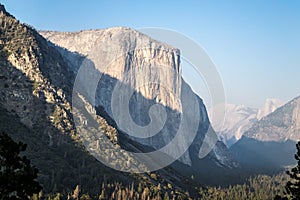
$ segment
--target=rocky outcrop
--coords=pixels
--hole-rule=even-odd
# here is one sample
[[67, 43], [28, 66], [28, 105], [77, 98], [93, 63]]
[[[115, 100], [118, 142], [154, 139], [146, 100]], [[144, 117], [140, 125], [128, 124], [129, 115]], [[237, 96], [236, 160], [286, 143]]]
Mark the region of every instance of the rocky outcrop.
[[[138, 175], [134, 177], [126, 174], [126, 180], [124, 174], [109, 168], [97, 161], [83, 149], [75, 129], [73, 118], [71, 114], [71, 103], [72, 86], [74, 79], [74, 75], [58, 51], [52, 46], [33, 28], [23, 24], [5, 11], [4, 7], [0, 4], [0, 124], [0, 131], [6, 132], [15, 140], [25, 142], [28, 146], [26, 154], [32, 161], [32, 164], [36, 166], [39, 170], [38, 179], [43, 186], [43, 192], [61, 191], [72, 190], [75, 185], [81, 183], [83, 190], [96, 194], [98, 192], [99, 184], [103, 181], [111, 180], [111, 182], [127, 180], [131, 182], [138, 179]], [[98, 116], [99, 123], [103, 132], [115, 134], [117, 130], [112, 127], [100, 116]], [[126, 155], [122, 155], [120, 160], [115, 164], [124, 165], [125, 161], [133, 160]], [[112, 154], [112, 149], [105, 149], [105, 154]], [[87, 181], [83, 181], [82, 177], [86, 177]]]
[[[157, 135], [147, 138], [131, 137], [133, 139], [143, 144], [149, 145], [158, 149], [161, 148], [170, 142], [178, 130], [180, 122], [181, 105], [179, 100], [183, 86], [194, 95], [190, 88], [181, 77], [181, 71], [179, 50], [173, 47], [154, 40], [147, 36], [134, 30], [127, 28], [118, 27], [102, 30], [95, 30], [70, 33], [56, 32], [39, 32], [46, 38], [55, 44], [65, 59], [71, 66], [72, 70], [76, 73], [80, 67], [93, 69], [93, 67], [98, 70], [85, 72], [89, 78], [88, 74], [99, 74], [93, 77], [101, 76], [96, 95], [96, 106], [100, 106], [104, 108], [109, 115], [114, 118], [112, 107], [112, 98], [116, 84], [121, 83], [129, 86], [135, 91], [128, 105], [122, 105], [125, 107], [129, 107], [130, 113], [135, 123], [140, 126], [146, 126], [153, 119], [149, 119], [148, 111], [153, 104], [161, 104], [167, 111], [167, 115], [160, 114], [155, 116], [158, 122], [168, 119]], [[199, 113], [201, 113], [199, 124], [193, 150], [184, 154], [180, 159], [184, 164], [192, 165], [191, 155], [195, 155], [199, 158], [199, 152], [191, 153], [191, 151], [199, 151], [204, 137], [208, 131], [210, 124], [202, 99], [198, 98]], [[221, 148], [218, 142], [213, 151], [209, 153], [225, 166], [234, 167], [235, 164], [231, 161], [229, 154], [224, 153], [227, 148]], [[96, 87], [88, 83], [85, 90]], [[78, 56], [71, 55], [67, 50], [78, 53]], [[185, 138], [182, 138], [182, 145], [186, 144]], [[90, 80], [82, 80], [86, 82], [92, 82]], [[89, 94], [86, 96], [93, 96], [93, 94]], [[127, 123], [126, 127], [130, 127]]]
[[[58, 129], [62, 132], [69, 134], [73, 134], [73, 125], [71, 121], [70, 108], [70, 104], [66, 98], [65, 92], [70, 90], [72, 79], [69, 72], [66, 64], [59, 53], [52, 47], [48, 46], [46, 40], [39, 35], [34, 29], [21, 24], [13, 17], [5, 11], [1, 11], [0, 15], [1, 31], [1, 35], [0, 44], [2, 44], [1, 53], [1, 64], [4, 66], [11, 66], [6, 69], [3, 66], [1, 75], [6, 78], [6, 83], [7, 87], [2, 91], [2, 106], [9, 110], [13, 108], [16, 113], [24, 124], [30, 128], [44, 131], [44, 135], [49, 135], [49, 140], [51, 140], [54, 130], [50, 130], [49, 122], [44, 116], [50, 116], [50, 122]], [[37, 99], [43, 99], [43, 101], [37, 101]], [[49, 128], [43, 128], [48, 125]], [[54, 114], [59, 113], [58, 116]], [[45, 119], [44, 122], [40, 120]], [[67, 82], [69, 79], [71, 82]]]

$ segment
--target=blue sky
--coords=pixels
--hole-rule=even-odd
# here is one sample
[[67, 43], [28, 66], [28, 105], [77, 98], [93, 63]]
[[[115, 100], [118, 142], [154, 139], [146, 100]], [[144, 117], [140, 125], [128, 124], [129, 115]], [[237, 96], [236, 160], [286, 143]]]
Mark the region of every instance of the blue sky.
[[300, 1], [293, 0], [283, 1], [275, 0], [223, 1], [219, 0], [205, 1], [105, 1], [92, 0], [88, 1], [28, 0], [0, 0], [7, 10], [22, 22], [32, 25], [37, 29], [45, 30], [74, 31], [85, 29], [99, 29], [116, 26], [125, 26], [134, 28], [151, 27], [159, 27], [176, 30], [192, 38], [204, 48], [216, 65], [222, 77], [228, 103], [242, 104], [253, 107], [258, 107], [262, 106], [266, 98], [277, 98], [286, 101], [300, 95]]

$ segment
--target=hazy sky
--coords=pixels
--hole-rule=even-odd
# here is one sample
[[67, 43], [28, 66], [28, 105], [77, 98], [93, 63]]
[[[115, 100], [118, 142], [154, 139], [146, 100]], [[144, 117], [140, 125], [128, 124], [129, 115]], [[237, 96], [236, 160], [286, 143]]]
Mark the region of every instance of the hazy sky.
[[281, 0], [217, 1], [114, 1], [89, 0], [85, 1], [39, 0], [1, 0], [7, 10], [22, 22], [32, 25], [37, 29], [45, 30], [74, 31], [85, 29], [99, 29], [116, 26], [125, 26], [134, 28], [149, 27], [161, 27], [176, 30], [192, 38], [204, 48], [216, 65], [222, 77], [228, 102], [255, 107], [261, 107], [267, 97], [277, 98], [286, 101], [300, 95], [300, 1], [294, 0], [285, 1]]

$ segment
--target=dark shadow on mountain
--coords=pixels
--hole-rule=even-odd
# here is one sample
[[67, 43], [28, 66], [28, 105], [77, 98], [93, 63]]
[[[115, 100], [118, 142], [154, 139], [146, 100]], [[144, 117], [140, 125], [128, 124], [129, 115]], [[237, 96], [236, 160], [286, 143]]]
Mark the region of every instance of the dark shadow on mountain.
[[[209, 120], [205, 124], [199, 123], [199, 129], [196, 138], [197, 143], [193, 143], [189, 152], [192, 162], [192, 166], [185, 165], [177, 161], [172, 166], [159, 170], [160, 179], [153, 179], [148, 172], [142, 175], [119, 172], [110, 168], [98, 161], [85, 149], [80, 140], [76, 138], [76, 129], [70, 109], [65, 104], [64, 94], [68, 103], [72, 103], [72, 90], [76, 74], [84, 61], [92, 67], [92, 75], [99, 76], [91, 60], [80, 54], [71, 52], [56, 46], [47, 41], [33, 28], [20, 23], [15, 19], [8, 16], [2, 16], [8, 23], [2, 23], [0, 35], [4, 42], [0, 47], [1, 80], [0, 84], [1, 104], [0, 102], [1, 131], [5, 131], [15, 140], [20, 140], [29, 145], [26, 153], [33, 163], [40, 171], [38, 178], [44, 188], [44, 192], [63, 192], [72, 191], [76, 185], [81, 185], [81, 193], [100, 194], [101, 184], [111, 181], [130, 185], [133, 181], [144, 182], [149, 186], [153, 185], [173, 183], [173, 187], [194, 190], [191, 185], [199, 186], [197, 182], [188, 177], [191, 168], [200, 175], [196, 177], [199, 181], [211, 179], [217, 180], [213, 177], [223, 174], [223, 170], [233, 171], [217, 165], [219, 161], [208, 156], [203, 159], [197, 159], [198, 152], [209, 125]], [[142, 99], [139, 112], [142, 117], [133, 118], [137, 124], [144, 125], [149, 122], [148, 110], [155, 102], [145, 98], [140, 94], [136, 92], [132, 97], [129, 108], [132, 113], [136, 113], [137, 99]], [[125, 150], [147, 152], [153, 150], [152, 146], [142, 145], [143, 140], [135, 141], [120, 130], [117, 134], [119, 143]], [[168, 115], [167, 119], [171, 120], [162, 131], [152, 138], [158, 141], [156, 148], [166, 145], [161, 140], [165, 133], [164, 129], [173, 130], [170, 140], [175, 135], [178, 128], [179, 113], [165, 106]], [[98, 85], [99, 95], [103, 88], [111, 88], [119, 82], [112, 77], [104, 74]], [[101, 111], [101, 106], [91, 103], [100, 115], [106, 113], [105, 117], [110, 124], [117, 128], [116, 124], [112, 118], [110, 108]], [[89, 92], [89, 88], [81, 88], [80, 92], [88, 101], [93, 102], [93, 96]], [[109, 102], [111, 93], [97, 96], [96, 100]], [[13, 55], [12, 63], [8, 63], [8, 55]], [[208, 178], [204, 179], [206, 171], [211, 172]], [[183, 170], [176, 166], [177, 162]], [[9, 51], [4, 50], [5, 44]], [[209, 169], [202, 168], [208, 165]], [[199, 103], [203, 101], [198, 98]], [[104, 100], [100, 98], [109, 98]]]
[[296, 154], [296, 147], [295, 149], [296, 142], [289, 140], [283, 142], [267, 141], [259, 141], [255, 139], [243, 136], [241, 140], [240, 140], [232, 146], [231, 145], [230, 151], [236, 160], [240, 162], [243, 167], [253, 173], [258, 173], [273, 174], [284, 170], [287, 166], [291, 166], [296, 164], [294, 157], [295, 152]]
[[[89, 93], [89, 87], [84, 87], [84, 83], [80, 89], [79, 87], [79, 91], [92, 105], [93, 99], [91, 98], [95, 97], [97, 105], [93, 105], [98, 115], [104, 117], [109, 124], [118, 129], [118, 142], [124, 150], [135, 152], [149, 152], [162, 147], [169, 143], [171, 140], [176, 134], [180, 121], [180, 113], [177, 111], [162, 105], [165, 109], [167, 114], [167, 120], [162, 130], [154, 136], [146, 139], [131, 137], [126, 133], [120, 129], [115, 121], [112, 117], [110, 104], [106, 104], [111, 101], [112, 93], [116, 84], [123, 84], [117, 79], [107, 74], [101, 73], [97, 70], [93, 62], [87, 58], [75, 52], [71, 52], [66, 49], [57, 46], [48, 41], [53, 46], [63, 55], [65, 62], [72, 66], [71, 68], [75, 74], [84, 64], [86, 76], [82, 81], [91, 81], [97, 76], [101, 77], [98, 83], [96, 97], [92, 94]], [[185, 177], [186, 180], [190, 180], [190, 177], [194, 177], [192, 182], [195, 184], [226, 185], [242, 181], [241, 169], [233, 168], [229, 168], [221, 163], [219, 160], [210, 154], [201, 159], [198, 156], [204, 137], [208, 130], [210, 125], [209, 121], [203, 122], [204, 121], [199, 121], [198, 131], [193, 143], [190, 147], [188, 153], [192, 162], [191, 166], [178, 161], [176, 161], [169, 167], [159, 171], [158, 173], [167, 174], [170, 179], [175, 175], [182, 178], [176, 181], [177, 183]], [[155, 100], [147, 99], [140, 93], [135, 91], [131, 97], [129, 104], [129, 110], [135, 123], [141, 126], [147, 125], [150, 121], [148, 113], [151, 106], [158, 103]], [[157, 141], [153, 147], [146, 144], [148, 140]], [[204, 106], [202, 101], [198, 96], [197, 99], [199, 106]], [[224, 151], [228, 151], [224, 144], [219, 143], [218, 145], [223, 145]], [[163, 141], [164, 137], [169, 137], [170, 141]], [[165, 171], [172, 171], [173, 175], [169, 173]], [[169, 135], [171, 130], [171, 135]]]
[[[189, 154], [192, 162], [192, 166], [176, 161], [170, 166], [160, 170], [158, 172], [165, 175], [165, 178], [169, 179], [182, 188], [187, 188], [186, 183], [197, 186], [197, 184], [220, 185], [224, 186], [236, 183], [241, 183], [247, 178], [255, 174], [262, 173], [273, 174], [283, 170], [283, 166], [293, 164], [294, 144], [292, 141], [288, 141], [282, 145], [281, 143], [271, 143], [255, 145], [256, 143], [248, 145], [244, 145], [243, 140], [240, 141], [230, 149], [234, 159], [242, 163], [242, 168], [229, 168], [221, 163], [213, 156], [209, 154], [204, 158], [198, 159], [198, 153], [204, 137], [209, 127], [209, 123], [206, 124], [199, 122], [198, 132], [194, 141], [199, 141], [193, 143], [189, 149]], [[174, 135], [171, 136], [171, 140], [177, 132], [180, 119], [180, 113], [168, 107], [164, 106], [168, 115], [167, 120], [163, 129], [153, 137], [146, 139], [138, 139], [131, 137], [126, 133], [120, 129], [115, 121], [111, 116], [111, 108], [107, 105], [105, 109], [102, 104], [93, 105], [98, 115], [104, 118], [110, 125], [118, 130], [117, 141], [124, 150], [135, 152], [150, 152], [162, 147], [168, 143], [161, 140], [167, 132], [163, 130], [173, 130]], [[129, 109], [132, 117], [135, 123], [141, 126], [147, 125], [150, 121], [148, 113], [149, 108], [153, 105], [158, 103], [153, 100], [144, 98], [142, 94], [135, 91], [130, 100]], [[48, 41], [48, 44], [58, 50], [69, 67], [64, 73], [71, 73], [67, 70], [71, 70], [75, 77], [83, 62], [91, 69], [88, 69], [93, 75], [100, 76], [99, 72], [95, 67], [93, 62], [84, 56], [75, 52], [71, 52], [66, 49], [57, 46]], [[96, 102], [111, 102], [112, 92], [116, 84], [120, 84], [119, 80], [107, 74], [101, 74], [101, 78], [98, 83], [97, 90]], [[89, 102], [93, 102], [93, 96], [88, 92], [89, 88], [81, 88], [81, 94], [87, 98]], [[157, 146], [153, 146], [145, 145], [145, 140], [158, 140]], [[66, 93], [71, 94], [71, 87], [68, 87]], [[245, 150], [245, 146], [249, 146], [253, 148]], [[72, 77], [69, 83], [73, 83], [74, 77]], [[203, 101], [198, 97], [199, 105]], [[135, 115], [139, 107], [138, 115]], [[189, 177], [193, 177], [193, 182]], [[276, 159], [280, 157], [280, 160]]]
[[[106, 166], [99, 162], [85, 151], [77, 142], [73, 140], [69, 134], [64, 134], [49, 122], [49, 116], [45, 113], [47, 107], [53, 108], [56, 105], [47, 103], [44, 96], [37, 97], [32, 95], [34, 83], [30, 80], [20, 71], [4, 60], [0, 59], [2, 76], [0, 84], [1, 91], [0, 116], [0, 131], [4, 131], [11, 136], [14, 140], [26, 143], [28, 147], [25, 153], [32, 162], [39, 170], [38, 179], [42, 183], [44, 193], [52, 192], [61, 192], [72, 191], [76, 185], [81, 185], [82, 192], [89, 192], [91, 195], [100, 193], [102, 182], [113, 180], [119, 182], [130, 184], [135, 180], [123, 173], [114, 170]], [[37, 122], [30, 127], [24, 125], [18, 115], [20, 109], [26, 113], [26, 110], [31, 109], [36, 110], [35, 115]], [[13, 107], [7, 107], [7, 101], [9, 101], [9, 105], [13, 105]], [[25, 96], [28, 102], [24, 101]]]
[[[33, 93], [36, 89], [38, 82], [32, 81], [23, 73], [7, 61], [7, 56], [2, 54], [6, 52], [1, 51], [0, 59], [1, 69], [0, 85], [1, 89], [0, 113], [0, 130], [9, 134], [14, 140], [23, 142], [29, 145], [25, 154], [39, 170], [38, 179], [42, 183], [44, 193], [52, 192], [50, 193], [60, 192], [65, 194], [74, 189], [76, 185], [81, 185], [81, 193], [88, 193], [92, 195], [100, 193], [102, 183], [118, 182], [128, 186], [133, 183], [138, 184], [140, 180], [148, 185], [152, 182], [154, 184], [163, 183], [165, 178], [173, 182], [176, 188], [183, 188], [187, 185], [180, 174], [176, 175], [175, 171], [171, 169], [166, 170], [162, 170], [163, 178], [156, 180], [151, 178], [150, 174], [146, 173], [142, 175], [134, 175], [117, 171], [110, 168], [98, 161], [87, 152], [79, 142], [74, 140], [69, 132], [63, 133], [54, 126], [50, 120], [50, 116], [54, 111], [54, 107], [60, 103], [58, 98], [54, 100], [59, 102], [47, 103], [42, 86], [40, 91], [35, 96]], [[58, 91], [62, 88], [67, 100], [71, 101], [72, 87], [74, 79], [74, 74], [68, 70], [67, 64], [52, 46], [47, 44], [45, 39], [40, 36], [36, 36], [39, 41], [39, 49], [41, 49], [41, 55], [36, 59], [40, 62], [38, 66], [42, 74], [49, 82], [54, 87], [54, 91]], [[24, 121], [28, 116], [35, 122], [31, 125]], [[67, 113], [67, 117], [72, 121], [72, 117], [71, 113]], [[138, 147], [138, 144], [132, 141], [132, 144]], [[60, 112], [57, 117], [61, 117]], [[36, 35], [37, 33], [33, 30]]]

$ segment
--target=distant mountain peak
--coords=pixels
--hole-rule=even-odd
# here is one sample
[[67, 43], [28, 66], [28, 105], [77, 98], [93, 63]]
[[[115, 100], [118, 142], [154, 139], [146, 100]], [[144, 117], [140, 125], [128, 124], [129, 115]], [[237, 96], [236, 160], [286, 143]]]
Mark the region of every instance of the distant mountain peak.
[[228, 146], [230, 146], [242, 137], [244, 131], [246, 131], [249, 127], [250, 129], [250, 125], [255, 118], [256, 117], [257, 109], [251, 108], [244, 105], [225, 104], [223, 107], [225, 110], [225, 114], [223, 117], [222, 112], [218, 106], [210, 109], [209, 114], [210, 112], [210, 119], [214, 128], [218, 134], [219, 138]]
[[250, 129], [253, 124], [264, 117], [275, 111], [275, 110], [283, 105], [283, 103], [281, 100], [273, 98], [267, 98], [264, 105], [261, 109], [251, 108], [244, 105], [226, 104], [221, 105], [225, 108], [225, 116], [223, 116], [221, 112], [220, 107], [217, 106], [209, 110], [210, 117], [213, 127], [216, 131], [223, 142], [229, 146], [230, 146], [242, 137], [245, 132]]
[[257, 119], [259, 120], [264, 117], [273, 112], [278, 108], [281, 107], [284, 103], [279, 99], [271, 98], [267, 98], [269, 99], [266, 99], [264, 106], [258, 111], [257, 115]]

